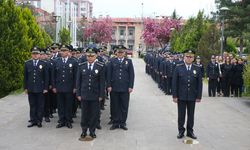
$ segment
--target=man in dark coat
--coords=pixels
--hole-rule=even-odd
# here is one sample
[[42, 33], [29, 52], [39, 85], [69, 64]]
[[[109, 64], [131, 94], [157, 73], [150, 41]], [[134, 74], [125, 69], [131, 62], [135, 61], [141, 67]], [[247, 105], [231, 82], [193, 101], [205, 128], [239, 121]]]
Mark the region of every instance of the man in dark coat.
[[208, 64], [206, 70], [208, 82], [208, 89], [209, 97], [215, 97], [216, 93], [216, 88], [219, 76], [219, 67], [217, 62], [216, 64], [215, 56], [213, 55], [211, 56], [211, 60]]
[[117, 58], [115, 58], [111, 59], [109, 65], [108, 63], [107, 78], [107, 83], [108, 91], [110, 92], [112, 104], [112, 110], [114, 111], [112, 114], [113, 124], [110, 130], [113, 130], [120, 127], [122, 129], [127, 130], [126, 123], [128, 113], [129, 101], [130, 94], [133, 90], [134, 82], [134, 68], [131, 59], [125, 58], [125, 52], [123, 47], [119, 47], [117, 51]]
[[96, 56], [97, 58], [96, 52], [95, 52], [90, 48], [86, 50], [87, 54], [87, 62], [81, 63], [79, 64], [78, 68], [76, 85], [77, 89], [77, 96], [79, 101], [81, 101], [81, 106], [82, 110], [81, 117], [81, 123], [82, 131], [81, 138], [85, 138], [87, 134], [87, 130], [89, 129], [90, 135], [92, 138], [96, 138], [95, 130], [98, 123], [99, 116], [100, 110], [100, 106], [99, 101], [101, 101], [105, 96], [105, 72], [104, 65], [98, 61], [97, 62]]
[[72, 128], [72, 123], [71, 125], [72, 119], [72, 102], [74, 98], [72, 94], [76, 92], [76, 84], [75, 86], [76, 81], [77, 63], [74, 59], [69, 57], [69, 48], [64, 45], [62, 45], [61, 50], [61, 55], [62, 57], [55, 60], [55, 64], [52, 73], [52, 82], [53, 92], [58, 94], [57, 95], [58, 112], [59, 118], [59, 124], [55, 127], [60, 128], [66, 125], [68, 128]]
[[26, 127], [32, 127], [36, 125], [40, 128], [41, 126], [42, 128], [42, 122], [44, 110], [44, 93], [48, 93], [48, 81], [49, 79], [47, 67], [46, 63], [44, 61], [40, 60], [40, 53], [39, 48], [35, 47], [33, 48], [32, 49], [32, 59], [29, 60], [25, 62], [24, 69], [24, 89], [26, 94], [27, 92], [30, 108], [30, 124]]
[[192, 63], [194, 59], [194, 55], [193, 51], [189, 50], [188, 49], [185, 53], [184, 59], [184, 63], [180, 64], [177, 65], [173, 75], [172, 86], [173, 101], [178, 104], [178, 127], [179, 133], [177, 136], [178, 140], [179, 139], [184, 137], [185, 128], [184, 128], [186, 112], [187, 110], [187, 136], [191, 138], [196, 139], [197, 138], [193, 132], [195, 106], [196, 102], [200, 102], [201, 101], [202, 93], [202, 74], [200, 68]]

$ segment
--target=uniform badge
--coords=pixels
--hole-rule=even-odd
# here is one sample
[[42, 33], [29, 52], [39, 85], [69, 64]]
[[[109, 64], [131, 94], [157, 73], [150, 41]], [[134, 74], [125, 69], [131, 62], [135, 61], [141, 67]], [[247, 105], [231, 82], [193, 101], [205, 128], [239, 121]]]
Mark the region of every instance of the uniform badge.
[[193, 73], [196, 74], [196, 70], [193, 70]]
[[72, 64], [69, 64], [69, 67], [72, 67]]
[[97, 68], [95, 71], [96, 75], [98, 72]]
[[128, 62], [128, 61], [126, 61], [125, 63], [127, 66]]
[[44, 67], [41, 65], [39, 65], [39, 68], [42, 69]]
[[83, 69], [83, 73], [84, 72], [87, 70]]

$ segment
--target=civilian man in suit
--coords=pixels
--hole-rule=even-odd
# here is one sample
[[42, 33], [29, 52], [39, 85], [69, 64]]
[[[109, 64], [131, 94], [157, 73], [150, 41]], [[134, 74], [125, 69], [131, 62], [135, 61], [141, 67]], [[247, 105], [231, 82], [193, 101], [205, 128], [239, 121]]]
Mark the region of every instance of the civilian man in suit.
[[185, 122], [186, 111], [187, 109], [187, 136], [191, 138], [196, 139], [197, 138], [193, 132], [194, 118], [195, 106], [196, 102], [200, 102], [201, 101], [202, 93], [202, 74], [200, 68], [192, 63], [194, 60], [194, 52], [190, 50], [186, 50], [185, 53], [184, 59], [184, 63], [180, 64], [177, 65], [173, 75], [172, 86], [173, 101], [178, 104], [178, 127], [179, 133], [177, 136], [178, 139], [182, 138], [184, 135], [185, 130], [184, 126]]
[[125, 53], [124, 49], [121, 45], [117, 50], [117, 57], [111, 59], [109, 65], [108, 63], [107, 78], [107, 84], [108, 90], [110, 93], [113, 108], [110, 108], [113, 110], [112, 115], [113, 124], [109, 130], [113, 130], [120, 127], [122, 129], [127, 130], [126, 123], [128, 113], [129, 101], [130, 94], [133, 90], [134, 82], [134, 71], [133, 64], [131, 59], [125, 58]]
[[45, 102], [44, 97], [44, 93], [48, 93], [48, 81], [49, 79], [47, 67], [46, 63], [44, 61], [40, 60], [40, 53], [39, 48], [36, 47], [32, 48], [32, 59], [29, 60], [25, 62], [24, 69], [24, 89], [26, 94], [27, 92], [30, 108], [30, 124], [26, 127], [32, 127], [36, 125], [40, 128], [41, 126], [42, 128], [42, 122], [44, 110], [44, 104]]
[[105, 72], [103, 63], [101, 63], [95, 58], [97, 58], [96, 51], [92, 51], [94, 50], [90, 48], [88, 49], [87, 50], [87, 62], [80, 63], [78, 67], [77, 78], [76, 84], [77, 92], [76, 94], [79, 101], [81, 101], [81, 106], [82, 110], [81, 117], [81, 123], [82, 131], [81, 138], [85, 138], [87, 134], [87, 130], [89, 129], [90, 135], [92, 138], [96, 138], [95, 130], [98, 123], [99, 116], [100, 110], [100, 106], [99, 101], [101, 101], [105, 96]]

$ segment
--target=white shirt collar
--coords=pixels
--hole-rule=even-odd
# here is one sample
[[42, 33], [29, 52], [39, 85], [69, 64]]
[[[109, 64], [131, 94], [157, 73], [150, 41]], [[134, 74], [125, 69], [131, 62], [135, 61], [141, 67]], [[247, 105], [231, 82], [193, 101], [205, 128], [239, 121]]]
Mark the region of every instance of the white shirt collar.
[[188, 66], [190, 66], [190, 71], [192, 67], [192, 64], [189, 65], [185, 63], [186, 68], [188, 71]]

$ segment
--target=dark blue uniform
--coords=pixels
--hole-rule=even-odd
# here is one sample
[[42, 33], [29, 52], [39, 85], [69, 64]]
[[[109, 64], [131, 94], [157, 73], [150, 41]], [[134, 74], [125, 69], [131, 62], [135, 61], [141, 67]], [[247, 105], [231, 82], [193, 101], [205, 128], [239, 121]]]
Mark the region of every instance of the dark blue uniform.
[[98, 61], [93, 64], [92, 69], [88, 67], [90, 64], [86, 62], [79, 64], [77, 75], [76, 87], [77, 89], [77, 97], [81, 96], [81, 107], [82, 109], [81, 126], [84, 134], [86, 134], [88, 128], [90, 132], [90, 134], [94, 134], [95, 133], [95, 129], [97, 125], [100, 111], [99, 104], [99, 98], [103, 98], [105, 95], [105, 72], [103, 64], [102, 64]]
[[135, 75], [134, 74], [134, 70], [132, 62], [132, 60], [125, 58], [124, 57], [121, 63], [118, 59], [119, 58], [112, 58], [109, 63], [108, 65], [107, 80], [107, 87], [112, 87], [111, 96], [112, 105], [111, 108], [113, 112], [111, 118], [112, 116], [113, 122], [113, 126], [126, 126], [126, 122], [127, 118], [129, 103], [129, 97], [130, 95], [128, 90], [134, 86], [134, 79]]
[[63, 62], [63, 58], [59, 58], [55, 60], [55, 63], [54, 68], [52, 72], [52, 87], [56, 89], [57, 95], [58, 113], [59, 117], [59, 121], [61, 124], [61, 126], [66, 125], [68, 126], [72, 120], [72, 107], [73, 93], [73, 89], [76, 89], [76, 78], [77, 66], [77, 62], [72, 58], [68, 58], [67, 62], [65, 63]]
[[164, 73], [167, 78], [167, 92], [165, 92], [169, 95], [173, 94], [172, 93], [172, 79], [174, 71], [176, 64], [173, 60], [168, 60], [170, 61], [167, 61], [165, 66], [164, 69]]
[[43, 94], [44, 90], [48, 90], [48, 83], [49, 79], [47, 67], [45, 62], [40, 60], [36, 60], [38, 61], [35, 65], [35, 60], [29, 60], [25, 62], [24, 69], [24, 89], [28, 91], [28, 97], [30, 108], [30, 117], [31, 123], [35, 124], [43, 122], [42, 121], [44, 110], [44, 96]]
[[219, 75], [219, 68], [218, 63], [214, 62], [216, 63], [209, 62], [206, 69], [207, 74], [207, 78], [209, 78], [208, 85], [208, 91], [210, 98], [211, 96], [215, 97], [216, 93], [216, 89], [218, 81]]
[[187, 70], [186, 65], [184, 64], [178, 64], [174, 72], [172, 83], [172, 90], [173, 98], [177, 98], [178, 100], [178, 127], [179, 133], [183, 133], [185, 132], [185, 128], [184, 127], [186, 110], [187, 108], [187, 117], [188, 115], [187, 124], [187, 135], [193, 133], [194, 117], [195, 105], [196, 99], [201, 99], [202, 95], [202, 75], [199, 67], [193, 64], [190, 70]]

